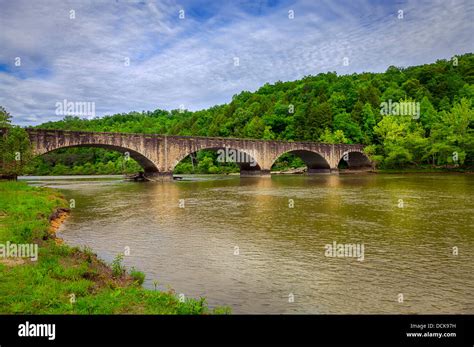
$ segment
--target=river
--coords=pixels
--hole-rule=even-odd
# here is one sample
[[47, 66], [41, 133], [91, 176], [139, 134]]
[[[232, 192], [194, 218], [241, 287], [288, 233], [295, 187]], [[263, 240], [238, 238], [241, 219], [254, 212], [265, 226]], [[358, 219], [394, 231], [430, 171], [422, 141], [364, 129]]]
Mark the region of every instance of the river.
[[[75, 205], [69, 218], [61, 228], [59, 234], [69, 245], [86, 245], [109, 263], [120, 252], [129, 251], [123, 262], [129, 268], [134, 267], [146, 274], [145, 286], [152, 289], [156, 280], [160, 290], [172, 289], [189, 297], [205, 297], [211, 307], [226, 305], [231, 307], [233, 313], [313, 313], [321, 314], [390, 313], [474, 313], [474, 175], [448, 174], [362, 174], [358, 175], [275, 176], [268, 178], [240, 178], [236, 176], [185, 176], [185, 180], [161, 183], [145, 183], [125, 182], [119, 177], [22, 177], [32, 184], [57, 188]], [[348, 253], [331, 253], [329, 246], [354, 245], [352, 256]]]

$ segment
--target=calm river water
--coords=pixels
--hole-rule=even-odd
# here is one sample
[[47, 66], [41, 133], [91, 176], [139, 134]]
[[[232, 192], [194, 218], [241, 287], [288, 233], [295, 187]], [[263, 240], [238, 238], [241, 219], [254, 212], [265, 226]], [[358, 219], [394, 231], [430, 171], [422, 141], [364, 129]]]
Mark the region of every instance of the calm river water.
[[[363, 174], [359, 175], [277, 176], [270, 178], [240, 178], [236, 176], [189, 176], [187, 180], [163, 183], [139, 183], [125, 182], [116, 177], [95, 178], [89, 177], [24, 177], [34, 185], [45, 185], [60, 189], [68, 199], [74, 199], [75, 206], [70, 217], [62, 227], [60, 235], [70, 245], [88, 245], [102, 258], [109, 262], [128, 247], [131, 253], [124, 260], [126, 267], [134, 267], [146, 273], [145, 287], [154, 288], [153, 281], [158, 280], [160, 289], [172, 288], [188, 297], [205, 297], [210, 306], [227, 305], [236, 313], [474, 313], [474, 175], [430, 174], [382, 175]], [[326, 255], [326, 245], [356, 244], [359, 248], [359, 257], [331, 257]]]

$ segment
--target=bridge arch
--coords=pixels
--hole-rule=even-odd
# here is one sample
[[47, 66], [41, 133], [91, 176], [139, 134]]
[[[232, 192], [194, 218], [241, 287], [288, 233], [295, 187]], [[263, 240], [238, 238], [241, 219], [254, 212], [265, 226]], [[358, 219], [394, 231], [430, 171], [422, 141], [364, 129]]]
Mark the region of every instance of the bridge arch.
[[367, 170], [372, 168], [372, 163], [368, 156], [361, 150], [346, 150], [338, 161], [338, 167], [343, 168], [347, 168], [351, 170]]
[[225, 163], [236, 163], [240, 168], [240, 174], [243, 176], [261, 174], [262, 168], [256, 158], [256, 155], [245, 149], [238, 148], [234, 148], [234, 146], [201, 146], [197, 148], [188, 149], [176, 157], [172, 165], [171, 170], [174, 171], [177, 165], [190, 155], [194, 155], [200, 151], [212, 151], [217, 152], [218, 157], [218, 161]]
[[103, 144], [77, 144], [62, 146], [57, 146], [37, 151], [35, 151], [36, 156], [40, 156], [61, 149], [88, 147], [101, 148], [122, 153], [123, 154], [128, 153], [130, 157], [136, 161], [143, 169], [145, 174], [153, 176], [159, 173], [158, 167], [149, 159], [144, 155], [137, 151], [129, 148], [120, 146]]
[[[277, 159], [285, 153], [292, 153], [301, 158], [307, 164], [309, 173], [320, 172], [337, 172], [338, 164], [347, 152], [349, 156], [349, 164], [350, 168], [369, 167], [371, 162], [362, 151], [364, 145], [358, 144], [330, 144], [310, 142], [276, 141], [271, 141], [252, 139], [186, 136], [173, 136], [154, 134], [147, 134], [79, 131], [27, 128], [28, 134], [36, 155], [40, 155], [56, 149], [72, 147], [101, 147], [124, 153], [128, 152], [144, 169], [146, 176], [154, 176], [152, 180], [168, 179], [172, 177], [172, 173], [177, 164], [190, 154], [202, 150], [234, 149], [239, 153], [246, 153], [248, 161], [236, 162], [240, 165], [241, 175], [252, 175], [269, 176], [271, 168]], [[0, 134], [4, 133], [6, 129], [0, 128]]]
[[287, 154], [292, 154], [298, 157], [303, 160], [306, 165], [309, 174], [314, 173], [330, 173], [331, 167], [329, 161], [321, 154], [315, 151], [302, 149], [294, 149], [279, 153], [272, 161], [270, 167], [272, 167], [275, 163], [282, 155]]

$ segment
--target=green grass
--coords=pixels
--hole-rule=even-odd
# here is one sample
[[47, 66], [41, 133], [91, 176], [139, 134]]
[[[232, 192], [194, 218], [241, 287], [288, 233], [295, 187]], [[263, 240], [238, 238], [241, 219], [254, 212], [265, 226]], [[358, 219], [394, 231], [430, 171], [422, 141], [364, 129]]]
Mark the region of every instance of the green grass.
[[115, 270], [103, 262], [88, 248], [82, 249], [57, 243], [48, 231], [50, 226], [49, 218], [57, 208], [66, 207], [66, 201], [61, 195], [51, 189], [31, 187], [21, 182], [0, 182], [0, 243], [4, 244], [8, 241], [16, 243], [38, 243], [39, 253], [37, 262], [26, 259], [21, 263], [11, 263], [0, 257], [0, 314], [214, 314], [231, 313], [227, 307], [222, 307], [212, 310], [208, 308], [204, 299], [185, 299], [182, 303], [173, 291], [164, 292], [146, 289], [141, 286], [146, 275], [134, 269], [129, 274], [125, 272], [119, 274], [117, 261]]

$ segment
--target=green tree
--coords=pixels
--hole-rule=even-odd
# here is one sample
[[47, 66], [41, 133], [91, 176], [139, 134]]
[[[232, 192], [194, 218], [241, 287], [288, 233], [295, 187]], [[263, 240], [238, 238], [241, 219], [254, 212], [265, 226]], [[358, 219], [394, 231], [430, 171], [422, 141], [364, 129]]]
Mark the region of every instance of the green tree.
[[420, 100], [424, 95], [425, 91], [419, 80], [414, 78], [411, 78], [402, 84], [402, 88], [406, 93], [407, 97]]
[[32, 158], [33, 157], [31, 144], [27, 132], [19, 126], [11, 126], [5, 135], [0, 135], [0, 167], [2, 175], [15, 177], [15, 178], [23, 173], [27, 165]]
[[343, 132], [347, 138], [356, 143], [360, 143], [363, 139], [363, 135], [361, 130], [358, 124], [354, 121], [349, 113], [345, 112], [339, 114], [334, 117], [334, 129], [343, 131]]
[[420, 121], [426, 131], [426, 133], [428, 136], [430, 132], [432, 127], [439, 121], [438, 114], [433, 106], [427, 97], [426, 96], [421, 100], [420, 107]]
[[263, 137], [264, 140], [271, 140], [275, 139], [275, 136], [270, 126], [266, 126], [264, 130]]
[[332, 124], [332, 112], [330, 104], [328, 102], [318, 103], [316, 101], [312, 103], [307, 112], [305, 124], [305, 139], [317, 141], [317, 140], [321, 135], [326, 127], [330, 128]]
[[386, 89], [382, 95], [381, 100], [381, 101], [385, 102], [389, 102], [389, 100], [392, 100], [392, 102], [397, 102], [406, 97], [406, 96], [405, 92], [397, 87], [391, 86]]
[[256, 116], [255, 115], [250, 122], [246, 124], [243, 131], [243, 135], [246, 137], [259, 139], [263, 137], [263, 134], [265, 130], [265, 125], [263, 121], [260, 117]]
[[365, 144], [369, 144], [373, 142], [373, 128], [374, 128], [376, 124], [376, 120], [372, 106], [368, 103], [366, 103], [363, 108], [362, 111], [362, 125], [363, 137], [363, 141]]
[[431, 158], [433, 164], [443, 165], [455, 163], [463, 164], [466, 156], [472, 158], [474, 150], [474, 131], [472, 126], [474, 122], [474, 110], [472, 106], [472, 101], [462, 97], [460, 102], [455, 104], [452, 108], [450, 112], [442, 111], [440, 114], [440, 121], [433, 126], [430, 138], [431, 148], [428, 154]]
[[12, 117], [6, 109], [2, 106], [0, 106], [0, 128], [4, 128], [12, 126], [11, 125], [11, 121]]
[[350, 140], [346, 138], [344, 132], [341, 130], [336, 130], [332, 133], [327, 127], [324, 132], [321, 136], [319, 140], [320, 141], [324, 143], [335, 144], [341, 144], [350, 143]]
[[200, 161], [197, 168], [199, 173], [203, 173], [204, 174], [209, 173], [209, 169], [213, 167], [214, 166], [213, 161], [214, 160], [210, 157], [206, 157]]

